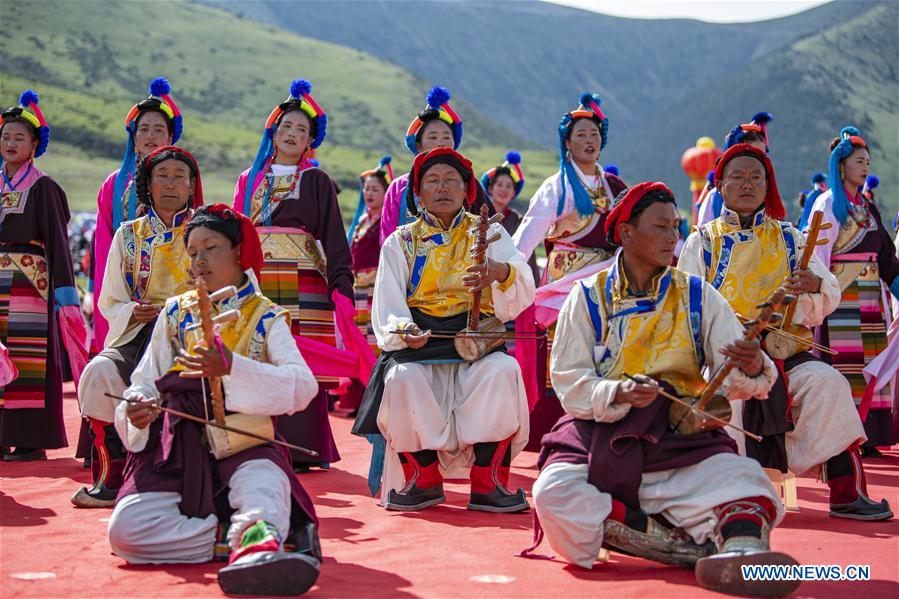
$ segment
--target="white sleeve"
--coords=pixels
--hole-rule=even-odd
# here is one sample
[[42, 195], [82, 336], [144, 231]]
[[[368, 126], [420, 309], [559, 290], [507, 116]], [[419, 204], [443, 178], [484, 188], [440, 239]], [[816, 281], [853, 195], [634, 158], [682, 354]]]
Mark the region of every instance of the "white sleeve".
[[687, 238], [685, 242], [678, 261], [677, 268], [684, 271], [702, 278], [706, 279], [706, 266], [703, 257], [702, 238], [699, 231], [693, 231]]
[[[124, 397], [131, 399], [158, 399], [158, 391], [155, 386], [155, 381], [168, 371], [174, 362], [166, 328], [166, 313], [165, 308], [157, 318], [152, 334], [150, 343], [138, 365], [131, 375], [131, 385], [124, 391]], [[125, 446], [129, 451], [136, 452], [143, 450], [149, 437], [149, 427], [142, 429], [138, 429], [131, 424], [127, 417], [127, 402], [120, 402], [116, 408], [115, 421], [116, 429]]]
[[522, 254], [527, 261], [537, 246], [543, 242], [549, 229], [557, 219], [557, 203], [560, 192], [561, 178], [557, 175], [546, 180], [538, 189], [531, 200], [528, 209], [512, 239], [515, 246]]
[[501, 236], [499, 240], [489, 245], [487, 253], [488, 257], [496, 261], [509, 264], [515, 271], [511, 274], [514, 278], [510, 286], [508, 280], [502, 283], [493, 282], [491, 291], [494, 309], [497, 317], [504, 322], [512, 320], [533, 303], [535, 292], [535, 283], [529, 266], [523, 255], [515, 248], [511, 238], [503, 227], [499, 224], [493, 224], [489, 234], [499, 233]]
[[[793, 323], [800, 324], [811, 327], [820, 325], [829, 314], [836, 310], [841, 300], [841, 291], [837, 279], [821, 261], [816, 250], [809, 261], [809, 269], [812, 273], [821, 278], [820, 290], [816, 293], [806, 293], [799, 295], [793, 317]], [[796, 248], [803, 247], [806, 242], [804, 235], [792, 228]], [[827, 231], [821, 231], [822, 236]]]
[[230, 375], [222, 377], [226, 398], [226, 408], [231, 411], [249, 414], [277, 416], [304, 410], [318, 393], [318, 383], [299, 351], [288, 326], [283, 318], [277, 318], [266, 337], [266, 362], [260, 362], [234, 353]]
[[550, 368], [551, 382], [567, 414], [582, 419], [590, 419], [600, 422], [615, 422], [623, 418], [630, 410], [630, 404], [613, 404], [620, 381], [605, 379], [598, 375], [595, 365], [596, 335], [589, 313], [582, 285], [577, 282], [567, 297], [558, 317], [551, 355]]
[[379, 348], [384, 351], [394, 351], [406, 348], [407, 344], [401, 336], [390, 332], [409, 325], [413, 320], [406, 299], [406, 290], [409, 273], [408, 263], [401, 246], [400, 232], [394, 232], [388, 236], [382, 247], [374, 288], [372, 311], [372, 326]]
[[[727, 345], [742, 337], [744, 330], [727, 301], [709, 283], [703, 283], [702, 333], [704, 354], [707, 363], [713, 374], [726, 358], [720, 352]], [[750, 377], [738, 369], [733, 369], [725, 381], [723, 390], [731, 401], [758, 398], [766, 398], [777, 377], [777, 370], [769, 357], [762, 351], [763, 365], [761, 373], [754, 377]]]
[[102, 340], [104, 347], [110, 342], [116, 339], [126, 331], [131, 323], [131, 317], [134, 310], [139, 304], [131, 299], [131, 291], [126, 282], [122, 269], [124, 254], [124, 241], [121, 226], [115, 233], [105, 266], [103, 284], [98, 302], [98, 307], [103, 317], [107, 320], [109, 327], [106, 339]]
[[696, 225], [701, 226], [715, 219], [716, 217], [713, 210], [714, 204], [714, 196], [715, 188], [713, 187], [706, 192], [697, 214], [697, 220]]

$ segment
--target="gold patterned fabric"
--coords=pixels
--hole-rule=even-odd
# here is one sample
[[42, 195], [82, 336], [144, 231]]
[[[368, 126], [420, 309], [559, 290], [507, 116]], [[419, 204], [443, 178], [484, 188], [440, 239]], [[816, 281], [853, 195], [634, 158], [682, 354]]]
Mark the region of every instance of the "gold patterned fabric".
[[[623, 379], [625, 374], [642, 373], [667, 382], [682, 396], [697, 396], [705, 385], [699, 357], [702, 353], [697, 346], [701, 341], [697, 325], [690, 313], [701, 311], [701, 300], [691, 299], [690, 275], [671, 267], [654, 280], [652, 292], [648, 296], [638, 298], [629, 293], [625, 274], [617, 266], [597, 274], [593, 285], [585, 286], [589, 304], [601, 307], [602, 334], [594, 356], [599, 375], [609, 379]], [[648, 308], [641, 310], [640, 305]]]
[[151, 208], [145, 216], [122, 224], [122, 232], [124, 244], [124, 254], [121, 268], [127, 284], [131, 290], [133, 299], [159, 305], [163, 305], [168, 298], [185, 293], [191, 286], [192, 282], [188, 277], [189, 259], [185, 244], [186, 225], [190, 214], [189, 207], [175, 215], [171, 227], [167, 227]]
[[741, 228], [739, 215], [724, 207], [719, 218], [704, 225], [700, 230], [707, 269], [706, 278], [721, 294], [739, 315], [751, 318], [758, 314], [758, 305], [765, 301], [795, 269], [796, 251], [792, 226], [788, 223], [772, 220], [765, 215], [764, 208], [753, 216], [752, 226], [746, 229]]
[[[417, 221], [400, 229], [404, 252], [410, 265], [410, 275], [407, 287], [407, 303], [410, 308], [416, 308], [429, 315], [440, 317], [454, 316], [469, 310], [472, 296], [462, 283], [463, 276], [467, 275], [466, 269], [473, 264], [470, 254], [475, 238], [468, 231], [476, 227], [478, 217], [461, 210], [448, 229], [438, 220], [424, 211]], [[483, 290], [481, 298], [481, 312], [487, 315], [493, 314], [492, 293], [489, 287]], [[514, 276], [514, 272], [505, 283], [510, 286]]]

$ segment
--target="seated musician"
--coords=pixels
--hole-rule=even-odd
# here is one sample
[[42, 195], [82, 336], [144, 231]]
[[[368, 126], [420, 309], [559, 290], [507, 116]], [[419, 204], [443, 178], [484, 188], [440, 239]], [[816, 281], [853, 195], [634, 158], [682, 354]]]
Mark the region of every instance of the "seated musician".
[[172, 145], [155, 150], [140, 162], [135, 178], [138, 201], [147, 211], [144, 215], [123, 224], [115, 233], [105, 269], [104, 284], [97, 304], [109, 325], [106, 348], [88, 363], [79, 383], [78, 394], [82, 417], [89, 421], [91, 438], [93, 443], [91, 461], [93, 484], [91, 489], [82, 488], [71, 499], [77, 507], [112, 507], [121, 484], [125, 458], [125, 451], [113, 425], [116, 402], [105, 394], [121, 395], [130, 383], [131, 377], [149, 342], [152, 326], [167, 299], [187, 291], [189, 282], [188, 270], [189, 262], [184, 242], [185, 230], [192, 208], [203, 205], [202, 187], [197, 163], [189, 152]]
[[[557, 553], [567, 561], [589, 569], [603, 546], [659, 562], [694, 567], [699, 585], [725, 593], [758, 593], [751, 582], [730, 574], [742, 564], [796, 564], [790, 556], [769, 549], [769, 532], [783, 517], [780, 498], [757, 462], [738, 455], [734, 441], [721, 429], [678, 434], [669, 427], [669, 408], [674, 404], [660, 392], [696, 398], [705, 386], [701, 367], [716, 369], [725, 362], [733, 366], [721, 392], [732, 400], [765, 395], [776, 378], [773, 362], [762, 353], [757, 342], [743, 339], [742, 328], [724, 298], [699, 278], [670, 267], [678, 236], [678, 215], [673, 195], [663, 183], [642, 183], [619, 195], [604, 225], [610, 241], [622, 248], [613, 266], [574, 285], [560, 312], [551, 360], [551, 381], [567, 413], [543, 439], [540, 474], [533, 487], [534, 501], [543, 533]], [[779, 596], [796, 587], [792, 582], [782, 588], [771, 587]]]
[[314, 507], [293, 473], [286, 450], [270, 444], [253, 445], [219, 459], [210, 454], [211, 428], [155, 409], [157, 404], [209, 420], [216, 409], [208, 399], [218, 379], [224, 389], [224, 410], [244, 416], [243, 430], [271, 429], [274, 416], [304, 410], [319, 390], [291, 335], [286, 311], [258, 292], [256, 274], [262, 263], [260, 241], [250, 220], [221, 204], [199, 208], [187, 225], [186, 242], [191, 274], [204, 280], [210, 292], [233, 284], [237, 293], [212, 305], [214, 315], [236, 309], [238, 318], [220, 326], [211, 350], [199, 343], [203, 332], [189, 326], [199, 321], [196, 290], [170, 299], [156, 321], [146, 353], [132, 376], [132, 383], [115, 412], [115, 425], [128, 452], [125, 479], [109, 523], [109, 541], [114, 553], [133, 564], [198, 563], [212, 560], [217, 539], [224, 535], [230, 548], [230, 564], [218, 572], [219, 585], [226, 594], [295, 595], [308, 590], [317, 578], [321, 559]]
[[526, 262], [500, 224], [491, 224], [488, 234], [500, 238], [486, 248], [486, 264], [475, 265], [471, 257], [476, 240], [471, 231], [479, 219], [465, 210], [475, 199], [478, 184], [469, 161], [452, 149], [441, 148], [419, 154], [414, 161], [406, 197], [407, 206], [418, 218], [392, 233], [383, 245], [373, 300], [372, 323], [381, 352], [352, 432], [362, 435], [382, 434], [388, 443], [380, 502], [389, 510], [416, 511], [445, 501], [443, 478], [471, 476], [470, 509], [494, 512], [513, 512], [529, 509], [523, 491], [511, 492], [508, 488], [510, 459], [524, 447], [528, 436], [528, 406], [518, 363], [499, 348], [473, 362], [463, 362], [450, 339], [432, 337], [431, 333], [449, 336], [466, 327], [473, 293], [481, 292], [480, 310], [507, 322], [533, 302], [534, 282]]
[[[798, 268], [799, 255], [805, 243], [804, 236], [789, 223], [777, 187], [773, 165], [764, 151], [747, 144], [736, 144], [721, 156], [715, 171], [715, 185], [725, 201], [721, 216], [701, 227], [687, 239], [678, 267], [705, 279], [720, 292], [739, 316], [754, 317], [759, 304], [783, 283], [797, 300], [791, 330], [817, 325], [840, 304], [840, 287], [832, 273], [813, 255], [806, 269]], [[788, 355], [776, 354], [780, 378], [766, 401], [749, 401], [733, 410], [734, 423], [764, 437], [761, 443], [736, 435], [742, 453], [761, 461], [761, 465], [799, 474], [819, 468], [830, 489], [830, 516], [862, 520], [886, 520], [893, 516], [887, 501], [875, 502], [866, 496], [865, 475], [857, 448], [867, 439], [854, 402], [850, 386], [844, 375], [798, 346]], [[765, 340], [767, 352], [774, 352], [771, 334]]]

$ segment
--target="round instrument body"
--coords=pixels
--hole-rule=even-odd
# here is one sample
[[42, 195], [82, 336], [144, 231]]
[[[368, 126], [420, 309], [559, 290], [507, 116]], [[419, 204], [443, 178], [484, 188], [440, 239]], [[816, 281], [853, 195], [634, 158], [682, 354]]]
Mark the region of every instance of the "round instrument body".
[[[781, 334], [779, 330], [769, 332], [765, 338], [765, 350], [768, 355], [774, 359], [779, 360], [785, 360], [799, 353], [810, 349], [814, 340], [812, 332], [805, 327], [799, 326], [791, 326], [785, 330], [790, 336]], [[803, 340], [801, 341], [791, 336], [799, 337]]]
[[[454, 340], [454, 346], [461, 358], [467, 362], [472, 363], [480, 359], [504, 343], [506, 331], [505, 324], [493, 315], [479, 322], [477, 331], [471, 331], [468, 327], [457, 334]], [[478, 336], [484, 334], [488, 335], [484, 337]]]
[[[265, 444], [265, 441], [248, 436], [207, 425], [206, 430], [210, 451], [216, 459], [223, 459], [234, 455], [246, 449]], [[226, 425], [260, 435], [271, 439], [275, 439], [275, 433], [273, 419], [269, 416], [234, 413], [226, 415], [225, 420]]]
[[[669, 425], [677, 434], [688, 435], [725, 427], [725, 423], [729, 423], [732, 415], [731, 402], [723, 395], [715, 394], [701, 410], [716, 418], [711, 418], [691, 410], [684, 405], [672, 402], [669, 409]], [[695, 404], [699, 402], [699, 398], [684, 398], [688, 403]]]

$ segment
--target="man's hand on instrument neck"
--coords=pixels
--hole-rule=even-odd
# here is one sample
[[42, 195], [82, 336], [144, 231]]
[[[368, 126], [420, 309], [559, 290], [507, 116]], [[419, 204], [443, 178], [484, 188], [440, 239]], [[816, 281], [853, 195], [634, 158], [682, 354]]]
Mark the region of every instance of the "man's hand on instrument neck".
[[797, 296], [806, 293], [819, 293], [822, 279], [807, 269], [797, 269], [794, 275], [786, 278], [784, 288], [791, 294]]
[[757, 339], [748, 341], [740, 339], [730, 344], [721, 349], [719, 352], [727, 358], [727, 363], [734, 367], [739, 369], [750, 377], [757, 377], [762, 371], [764, 363], [760, 345]]
[[506, 281], [511, 273], [511, 268], [509, 264], [488, 258], [486, 264], [474, 265], [467, 268], [466, 271], [473, 274], [463, 276], [462, 281], [463, 284], [471, 294], [489, 287], [494, 282], [502, 283]]
[[658, 382], [648, 376], [640, 374], [635, 376], [640, 382], [629, 379], [625, 379], [619, 382], [613, 403], [622, 404], [629, 404], [636, 408], [642, 408], [647, 406], [653, 402], [658, 395], [659, 387]]

